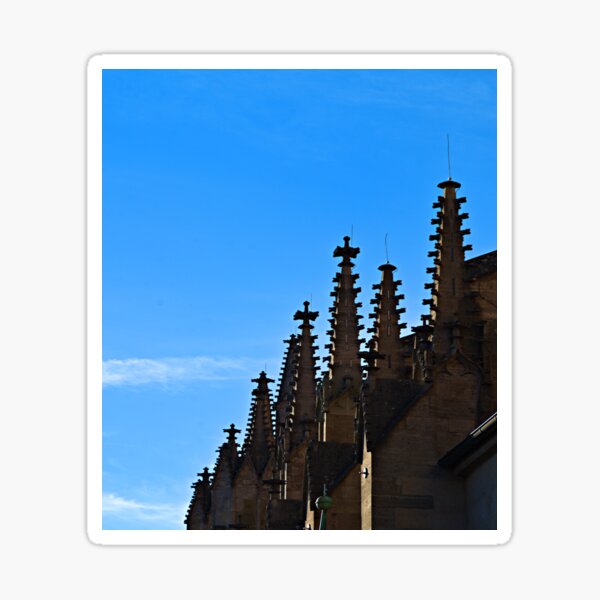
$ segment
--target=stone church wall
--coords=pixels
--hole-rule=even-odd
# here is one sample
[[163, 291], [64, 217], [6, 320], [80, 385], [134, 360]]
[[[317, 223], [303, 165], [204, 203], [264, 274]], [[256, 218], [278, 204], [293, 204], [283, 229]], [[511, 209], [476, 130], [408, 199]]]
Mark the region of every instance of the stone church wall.
[[[371, 528], [377, 529], [466, 529], [464, 485], [462, 480], [438, 466], [439, 458], [464, 439], [475, 426], [480, 377], [468, 364], [455, 357], [451, 358], [439, 367], [433, 385], [373, 449], [370, 470], [371, 484]], [[363, 483], [362, 513], [365, 529], [368, 522], [368, 487]]]
[[488, 530], [497, 528], [497, 474], [496, 453], [475, 468], [466, 478], [465, 483], [466, 492], [467, 520], [469, 529], [483, 529]]

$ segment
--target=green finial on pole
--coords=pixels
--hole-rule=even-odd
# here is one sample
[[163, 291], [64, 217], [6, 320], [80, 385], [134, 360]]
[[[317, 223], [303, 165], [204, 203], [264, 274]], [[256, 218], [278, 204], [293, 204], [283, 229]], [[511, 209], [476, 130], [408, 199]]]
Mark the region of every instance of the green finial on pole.
[[333, 501], [331, 497], [327, 495], [327, 487], [324, 483], [323, 490], [323, 495], [317, 498], [315, 504], [318, 510], [321, 510], [321, 516], [320, 520], [319, 529], [322, 530], [326, 529], [326, 514], [328, 509], [330, 509], [333, 504]]

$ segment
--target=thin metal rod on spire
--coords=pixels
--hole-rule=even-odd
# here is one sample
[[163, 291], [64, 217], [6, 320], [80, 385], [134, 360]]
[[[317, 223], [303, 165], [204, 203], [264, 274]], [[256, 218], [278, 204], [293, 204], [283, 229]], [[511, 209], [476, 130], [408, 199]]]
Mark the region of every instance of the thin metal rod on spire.
[[352, 243], [353, 239], [353, 225], [352, 223], [351, 228], [350, 243]]
[[448, 168], [448, 179], [451, 180], [451, 170], [450, 151], [450, 141], [449, 134], [447, 134], [447, 148]]
[[388, 248], [387, 243], [387, 239], [388, 235], [386, 232], [384, 240], [386, 257], [386, 263], [389, 264]]

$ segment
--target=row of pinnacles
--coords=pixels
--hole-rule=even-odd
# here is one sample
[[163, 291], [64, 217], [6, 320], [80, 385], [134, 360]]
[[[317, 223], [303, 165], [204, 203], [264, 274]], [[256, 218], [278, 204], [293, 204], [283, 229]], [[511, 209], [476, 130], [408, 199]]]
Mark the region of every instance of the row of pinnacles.
[[433, 205], [436, 210], [431, 269], [430, 296], [422, 302], [430, 308], [412, 334], [402, 336], [401, 281], [394, 279], [395, 266], [387, 263], [379, 267], [382, 281], [375, 285], [368, 342], [362, 338], [358, 277], [352, 270], [360, 248], [352, 247], [348, 236], [334, 252], [340, 267], [334, 278], [326, 371], [319, 378], [312, 324], [318, 316], [307, 303], [293, 316], [299, 323], [299, 332], [289, 337], [274, 403], [268, 390], [272, 381], [262, 371], [256, 382], [243, 446], [239, 448], [234, 424], [225, 430], [228, 439], [220, 448], [213, 475], [205, 468], [196, 484], [185, 522], [188, 529], [316, 529], [320, 523], [315, 501], [325, 487], [334, 502], [327, 516], [327, 529], [496, 529], [496, 251], [465, 261], [464, 236], [471, 232], [462, 225], [468, 215], [460, 210], [466, 198], [457, 198], [458, 183], [450, 179], [438, 185], [444, 192]]

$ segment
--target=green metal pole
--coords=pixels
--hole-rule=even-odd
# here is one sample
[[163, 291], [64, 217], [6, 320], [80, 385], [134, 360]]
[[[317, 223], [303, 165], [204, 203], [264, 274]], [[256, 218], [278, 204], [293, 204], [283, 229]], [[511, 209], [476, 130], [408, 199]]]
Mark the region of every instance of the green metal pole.
[[319, 526], [319, 530], [326, 530], [326, 514], [328, 509], [330, 509], [333, 504], [333, 501], [331, 497], [327, 495], [327, 488], [325, 484], [323, 490], [323, 495], [317, 498], [315, 502], [317, 509], [321, 511], [321, 514]]

